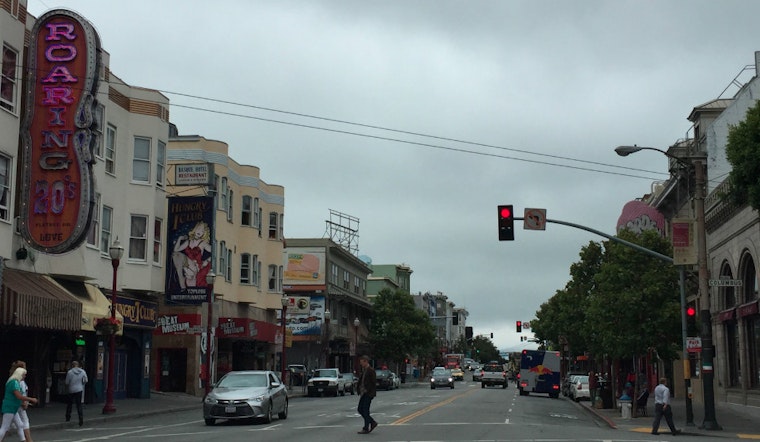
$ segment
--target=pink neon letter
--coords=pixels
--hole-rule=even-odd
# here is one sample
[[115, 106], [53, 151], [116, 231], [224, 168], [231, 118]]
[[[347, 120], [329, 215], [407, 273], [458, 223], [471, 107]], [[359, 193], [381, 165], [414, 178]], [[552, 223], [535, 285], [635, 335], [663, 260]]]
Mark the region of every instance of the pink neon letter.
[[[48, 47], [45, 53], [47, 60], [53, 62], [59, 62], [70, 61], [76, 58], [77, 50], [75, 46], [71, 44], [53, 44]], [[54, 55], [54, 51], [68, 52], [67, 54], [63, 54], [59, 56]]]
[[46, 41], [61, 40], [61, 35], [69, 40], [74, 40], [76, 37], [73, 32], [74, 32], [74, 25], [70, 23], [49, 23], [46, 25], [49, 30], [49, 34], [46, 38]]
[[42, 87], [45, 92], [46, 96], [42, 101], [42, 105], [55, 105], [63, 103], [67, 104], [71, 104], [74, 100], [72, 96], [72, 92], [71, 88], [65, 87]]

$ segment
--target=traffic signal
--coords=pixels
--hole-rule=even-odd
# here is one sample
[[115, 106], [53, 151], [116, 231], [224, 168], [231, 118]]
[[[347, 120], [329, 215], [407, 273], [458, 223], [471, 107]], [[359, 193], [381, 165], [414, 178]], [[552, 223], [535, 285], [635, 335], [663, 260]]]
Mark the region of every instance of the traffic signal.
[[512, 205], [498, 205], [498, 227], [499, 241], [514, 240], [514, 213]]
[[692, 305], [686, 305], [686, 317], [687, 331], [687, 335], [694, 337], [699, 336], [699, 328], [697, 325], [697, 320], [696, 316], [697, 312], [695, 307]]
[[522, 328], [522, 322], [518, 320], [517, 322], [516, 320], [516, 330], [519, 334], [521, 332]]

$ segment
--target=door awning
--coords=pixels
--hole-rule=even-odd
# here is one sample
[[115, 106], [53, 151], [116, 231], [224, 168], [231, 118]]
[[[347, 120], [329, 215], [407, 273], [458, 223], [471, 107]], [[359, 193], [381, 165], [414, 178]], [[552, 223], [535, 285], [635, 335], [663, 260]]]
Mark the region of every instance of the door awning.
[[73, 298], [67, 290], [47, 275], [6, 268], [2, 272], [2, 279], [0, 303], [0, 325], [68, 331], [77, 331], [81, 329], [82, 303]]
[[[95, 331], [94, 326], [98, 318], [105, 318], [110, 317], [111, 302], [99, 288], [91, 284], [83, 282], [60, 279], [55, 280], [68, 291], [72, 297], [82, 304], [81, 320], [80, 329], [84, 331]], [[121, 335], [123, 331], [123, 317], [117, 310], [116, 317], [122, 325], [119, 329], [116, 334]]]

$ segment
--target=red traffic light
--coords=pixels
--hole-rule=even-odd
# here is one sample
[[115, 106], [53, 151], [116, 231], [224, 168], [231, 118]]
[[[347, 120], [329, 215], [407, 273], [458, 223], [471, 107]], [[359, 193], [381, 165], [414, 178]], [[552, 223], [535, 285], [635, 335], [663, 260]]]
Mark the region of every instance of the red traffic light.
[[522, 322], [520, 321], [516, 321], [516, 330], [519, 334], [521, 332], [522, 328]]
[[500, 216], [503, 218], [508, 218], [511, 216], [512, 212], [511, 207], [509, 206], [500, 206]]
[[686, 309], [686, 315], [690, 317], [694, 317], [696, 314], [696, 310], [694, 307], [690, 306], [689, 305]]

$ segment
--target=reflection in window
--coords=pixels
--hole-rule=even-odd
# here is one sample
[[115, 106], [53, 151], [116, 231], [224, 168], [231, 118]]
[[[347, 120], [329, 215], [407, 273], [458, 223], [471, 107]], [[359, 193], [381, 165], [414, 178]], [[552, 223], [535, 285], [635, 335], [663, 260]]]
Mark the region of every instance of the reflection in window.
[[146, 260], [147, 220], [148, 222], [148, 217], [144, 215], [132, 215], [130, 225], [129, 256], [130, 259], [139, 260]]

